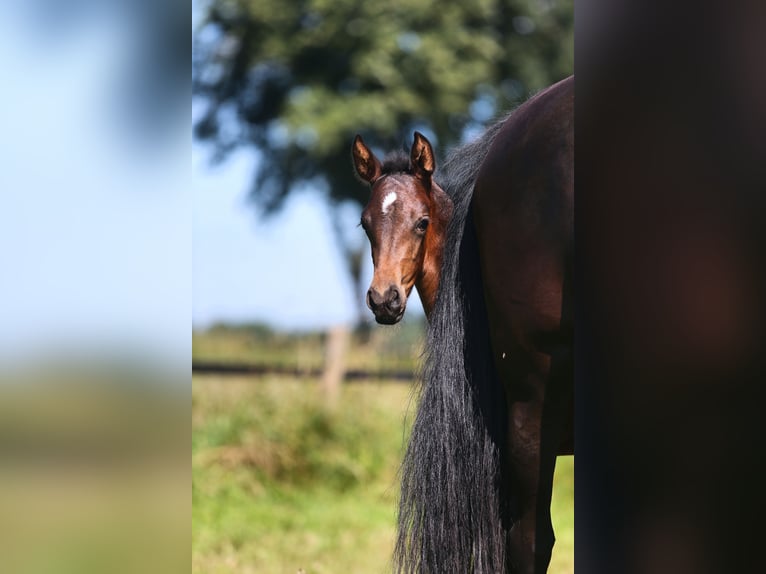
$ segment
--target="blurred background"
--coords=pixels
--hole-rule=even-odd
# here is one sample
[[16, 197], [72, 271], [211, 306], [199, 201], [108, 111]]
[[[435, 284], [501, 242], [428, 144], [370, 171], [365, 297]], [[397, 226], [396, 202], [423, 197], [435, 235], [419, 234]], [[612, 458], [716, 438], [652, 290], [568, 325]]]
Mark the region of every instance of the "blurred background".
[[[414, 300], [403, 325], [386, 329], [370, 323], [361, 298], [372, 271], [366, 241], [357, 223], [367, 190], [352, 178], [349, 145], [357, 132], [379, 153], [409, 145], [415, 128], [429, 136], [440, 157], [535, 91], [572, 73], [573, 4], [546, 0], [448, 2], [270, 1], [192, 2], [192, 95], [189, 100], [188, 5], [175, 0], [8, 0], [0, 5], [0, 123], [3, 127], [0, 206], [0, 572], [26, 572], [199, 572], [376, 572], [388, 569], [394, 528], [398, 465], [414, 403], [411, 398], [424, 327], [422, 311]], [[561, 459], [554, 512], [558, 539], [555, 572], [571, 571], [572, 459]], [[195, 365], [192, 380], [191, 470], [189, 464], [189, 364]]]
[[6, 0], [0, 4], [0, 123], [2, 127], [0, 171], [0, 572], [172, 572], [189, 570], [190, 472], [188, 467], [191, 276], [191, 227], [189, 114], [188, 7], [179, 3], [126, 0]]
[[[415, 377], [426, 323], [414, 291], [404, 322], [392, 328], [375, 325], [363, 301], [373, 271], [367, 241], [357, 224], [369, 190], [354, 179], [349, 146], [358, 132], [378, 155], [409, 148], [416, 128], [429, 138], [441, 160], [449, 149], [478, 135], [483, 128], [539, 90], [573, 73], [573, 3], [568, 0], [395, 0], [383, 4], [353, 0], [216, 0], [192, 2], [193, 338], [192, 417], [192, 569], [196, 572], [389, 572], [398, 488], [396, 474], [415, 405]], [[553, 511], [557, 540], [551, 572], [573, 572], [573, 458], [564, 456], [558, 462]]]

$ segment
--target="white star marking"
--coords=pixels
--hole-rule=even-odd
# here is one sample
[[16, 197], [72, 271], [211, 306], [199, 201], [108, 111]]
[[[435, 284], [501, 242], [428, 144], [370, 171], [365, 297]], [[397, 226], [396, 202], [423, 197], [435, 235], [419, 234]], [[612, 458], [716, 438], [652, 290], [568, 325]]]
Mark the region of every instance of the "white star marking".
[[397, 194], [392, 191], [387, 194], [384, 198], [382, 204], [382, 209], [383, 215], [387, 213], [388, 209], [397, 199]]

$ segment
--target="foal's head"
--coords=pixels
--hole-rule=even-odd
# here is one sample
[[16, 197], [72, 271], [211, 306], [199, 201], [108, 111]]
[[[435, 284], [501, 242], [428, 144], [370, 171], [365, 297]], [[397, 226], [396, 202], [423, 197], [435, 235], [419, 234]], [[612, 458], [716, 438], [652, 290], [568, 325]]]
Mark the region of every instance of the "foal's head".
[[404, 156], [391, 158], [381, 163], [357, 134], [352, 149], [354, 167], [359, 178], [371, 186], [370, 200], [362, 212], [361, 223], [370, 241], [374, 268], [374, 276], [366, 297], [368, 305], [379, 324], [395, 324], [404, 315], [407, 299], [413, 287], [417, 287], [427, 315], [431, 312], [438, 285], [442, 247], [446, 225], [451, 215], [452, 204], [446, 194], [432, 179], [435, 166], [433, 149], [427, 139], [416, 131], [409, 159]]

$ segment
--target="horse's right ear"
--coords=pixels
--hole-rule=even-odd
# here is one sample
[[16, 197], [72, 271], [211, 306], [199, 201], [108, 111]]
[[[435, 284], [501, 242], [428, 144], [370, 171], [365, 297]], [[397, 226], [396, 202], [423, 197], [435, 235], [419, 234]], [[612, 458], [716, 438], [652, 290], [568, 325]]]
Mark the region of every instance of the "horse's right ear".
[[381, 164], [368, 147], [364, 143], [360, 135], [356, 135], [352, 147], [352, 152], [353, 162], [356, 173], [360, 179], [370, 184], [374, 183], [381, 175]]

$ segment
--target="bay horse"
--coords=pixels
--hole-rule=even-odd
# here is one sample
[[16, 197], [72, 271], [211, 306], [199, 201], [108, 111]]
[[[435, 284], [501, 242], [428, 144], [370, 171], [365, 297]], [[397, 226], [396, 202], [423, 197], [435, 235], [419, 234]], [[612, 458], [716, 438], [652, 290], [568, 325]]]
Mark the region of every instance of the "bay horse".
[[366, 304], [372, 311], [378, 323], [391, 324], [398, 322], [404, 314], [408, 297], [413, 287], [418, 291], [427, 319], [434, 307], [441, 274], [442, 253], [447, 234], [447, 227], [453, 212], [453, 196], [470, 195], [477, 172], [490, 144], [504, 122], [500, 121], [488, 128], [481, 139], [464, 145], [450, 155], [439, 175], [441, 181], [447, 182], [443, 189], [434, 178], [435, 160], [431, 143], [421, 134], [416, 131], [409, 157], [402, 153], [388, 154], [381, 162], [357, 134], [352, 146], [353, 163], [357, 177], [371, 188], [370, 198], [362, 213], [360, 224], [370, 240], [374, 271], [373, 278], [366, 296]]
[[402, 480], [395, 559], [398, 572], [454, 572], [542, 574], [547, 571], [554, 539], [549, 510], [556, 455], [572, 454], [573, 326], [572, 299], [573, 261], [573, 76], [538, 93], [489, 129], [476, 142], [455, 150], [434, 182], [434, 156], [429, 142], [417, 132], [409, 158], [378, 161], [357, 136], [351, 151], [358, 176], [372, 185], [371, 199], [361, 218], [370, 239], [376, 272], [367, 300], [379, 323], [393, 323], [401, 318], [409, 291], [416, 284], [428, 315], [428, 331], [420, 400], [401, 472]]
[[432, 312], [440, 275], [443, 246], [446, 236], [446, 229], [452, 214], [452, 201], [432, 177], [436, 165], [431, 144], [421, 133], [415, 132], [410, 158], [402, 154], [390, 155], [381, 162], [357, 134], [352, 147], [352, 157], [357, 176], [372, 187], [370, 199], [362, 214], [360, 224], [366, 233], [371, 245], [374, 273], [365, 301], [379, 324], [392, 324], [398, 322], [405, 313], [407, 299], [413, 287], [417, 289], [427, 316]]

